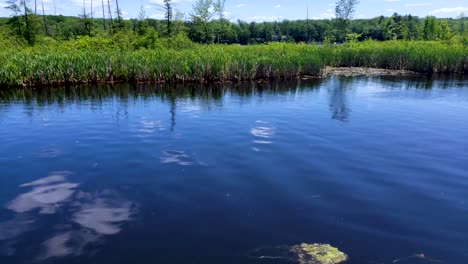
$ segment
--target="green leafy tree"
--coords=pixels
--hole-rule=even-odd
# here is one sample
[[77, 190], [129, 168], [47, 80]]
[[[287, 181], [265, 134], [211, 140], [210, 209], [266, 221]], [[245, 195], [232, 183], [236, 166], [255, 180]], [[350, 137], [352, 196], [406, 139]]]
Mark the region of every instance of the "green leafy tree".
[[213, 0], [198, 0], [193, 6], [193, 10], [191, 14], [190, 14], [193, 22], [196, 26], [200, 26], [202, 31], [198, 30], [198, 33], [203, 33], [202, 40], [203, 42], [208, 43], [212, 41], [211, 27], [210, 23], [209, 23], [213, 16], [213, 12], [210, 10], [213, 4]]
[[438, 28], [439, 28], [437, 33], [438, 33], [437, 39], [442, 40], [447, 40], [451, 38], [452, 36], [451, 29], [449, 25], [447, 20], [440, 20]]
[[9, 10], [13, 13], [12, 17], [9, 21], [8, 23], [12, 26], [17, 36], [22, 37], [22, 27], [21, 16], [20, 18], [21, 12], [20, 1], [16, 0], [7, 0], [6, 3], [7, 4], [5, 8]]
[[217, 14], [221, 25], [220, 30], [217, 35], [217, 43], [224, 42], [225, 28], [225, 8], [226, 0], [215, 0], [215, 2], [213, 4], [213, 8], [215, 13]]
[[341, 36], [339, 37], [343, 38], [346, 33], [346, 31], [351, 19], [352, 19], [356, 10], [358, 3], [359, 5], [359, 0], [338, 0], [336, 3], [335, 9], [335, 13], [338, 26], [338, 27], [341, 32]]
[[143, 6], [141, 6], [137, 19], [132, 21], [133, 23], [133, 28], [134, 32], [141, 36], [145, 35], [148, 29], [148, 25], [146, 12]]
[[423, 39], [426, 40], [436, 40], [438, 35], [439, 30], [439, 26], [435, 17], [431, 16], [429, 16], [424, 20], [423, 35]]
[[387, 20], [384, 25], [383, 30], [384, 41], [385, 40], [392, 40], [397, 39], [398, 36], [397, 31], [397, 26], [394, 20], [392, 19], [387, 19]]
[[14, 30], [19, 38], [26, 40], [29, 45], [34, 45], [36, 38], [36, 22], [33, 18], [32, 10], [28, 6], [29, 0], [21, 0], [17, 1], [13, 0], [6, 1], [7, 6], [5, 8], [13, 12], [13, 17], [9, 20], [10, 25], [14, 28]]
[[465, 22], [466, 18], [464, 13], [461, 13], [459, 17], [458, 16], [459, 22], [459, 29], [458, 27], [459, 33], [463, 36], [465, 34], [466, 28]]

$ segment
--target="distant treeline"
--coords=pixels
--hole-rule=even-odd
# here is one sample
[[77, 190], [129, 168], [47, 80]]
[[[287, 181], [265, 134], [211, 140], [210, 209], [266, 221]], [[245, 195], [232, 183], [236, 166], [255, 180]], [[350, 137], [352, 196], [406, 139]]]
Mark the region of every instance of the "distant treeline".
[[181, 19], [171, 21], [171, 27], [168, 31], [168, 25], [166, 20], [149, 19], [143, 16], [138, 19], [122, 20], [114, 20], [112, 24], [108, 19], [86, 17], [52, 16], [42, 16], [31, 13], [27, 16], [19, 14], [10, 18], [0, 18], [0, 38], [11, 38], [15, 37], [33, 45], [38, 39], [48, 37], [58, 40], [73, 40], [84, 36], [93, 37], [104, 37], [120, 33], [129, 34], [147, 41], [152, 39], [165, 37], [184, 36], [197, 43], [254, 44], [273, 42], [326, 42], [330, 43], [371, 39], [380, 41], [391, 40], [447, 40], [455, 37], [466, 40], [468, 21], [467, 17], [460, 17], [456, 19], [438, 19], [434, 17], [421, 18], [409, 15], [403, 16], [395, 13], [391, 18], [382, 16], [371, 19], [362, 19], [350, 20], [344, 31], [338, 20], [298, 20], [292, 21], [286, 20], [275, 22], [249, 22], [241, 21], [233, 22], [224, 18], [201, 22], [197, 20], [185, 21]]

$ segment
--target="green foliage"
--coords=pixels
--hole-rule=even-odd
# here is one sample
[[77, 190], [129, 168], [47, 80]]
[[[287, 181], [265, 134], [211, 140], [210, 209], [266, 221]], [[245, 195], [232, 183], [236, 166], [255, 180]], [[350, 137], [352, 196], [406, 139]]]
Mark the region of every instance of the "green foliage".
[[[184, 15], [173, 8], [171, 0], [164, 0], [165, 20], [148, 19], [142, 7], [138, 19], [123, 20], [117, 3], [117, 21], [112, 20], [112, 12], [109, 8], [107, 16], [103, 7], [103, 18], [91, 18], [84, 12], [83, 17], [41, 16], [32, 13], [27, 4], [27, 0], [7, 0], [6, 8], [11, 11], [11, 18], [0, 18], [0, 85], [48, 85], [87, 82], [128, 81], [177, 82], [270, 79], [276, 78], [288, 79], [306, 75], [320, 76], [325, 66], [354, 66], [406, 70], [428, 73], [437, 72], [467, 72], [468, 21], [463, 15], [456, 19], [438, 19], [434, 17], [418, 18], [410, 15], [402, 16], [396, 13], [389, 17], [379, 17], [371, 19], [352, 20], [358, 0], [341, 0], [337, 2], [336, 13], [337, 18], [333, 20], [306, 20], [265, 22], [261, 23], [240, 21], [234, 23], [224, 18], [225, 0], [196, 0], [190, 21], [184, 21]], [[311, 42], [323, 42], [323, 46], [302, 44]], [[341, 45], [331, 44], [347, 41]], [[215, 42], [223, 45], [211, 45]]]
[[144, 82], [205, 82], [265, 79], [290, 79], [302, 76], [320, 76], [325, 66], [351, 66], [409, 70], [426, 73], [439, 72], [468, 72], [468, 47], [459, 42], [452, 41], [444, 42], [398, 41], [381, 42], [371, 41], [346, 43], [342, 45], [320, 46], [304, 44], [296, 44], [274, 43], [266, 45], [206, 45], [194, 44], [182, 35], [169, 39], [157, 39], [151, 49], [141, 48], [137, 50], [133, 44], [121, 44], [130, 42], [136, 35], [122, 33], [114, 35], [112, 39], [101, 36], [91, 37], [87, 36], [71, 41], [57, 41], [51, 38], [42, 39], [34, 48], [26, 46], [6, 48], [0, 51], [0, 85], [16, 86], [25, 85], [56, 85], [70, 83], [123, 81]]
[[[439, 19], [431, 17], [421, 19], [410, 15], [403, 16], [396, 13], [390, 17], [380, 17], [369, 19], [345, 20], [341, 19], [325, 20], [306, 20], [265, 22], [261, 23], [240, 21], [232, 22], [224, 17], [222, 0], [210, 1], [203, 2], [203, 8], [196, 12], [192, 12], [190, 21], [185, 21], [184, 15], [173, 8], [170, 23], [170, 34], [168, 34], [168, 23], [166, 19], [162, 20], [148, 19], [143, 9], [137, 19], [122, 20], [115, 23], [106, 15], [102, 18], [96, 18], [91, 19], [88, 15], [80, 17], [49, 16], [41, 17], [27, 12], [28, 24], [26, 26], [26, 17], [23, 9], [10, 9], [12, 16], [8, 19], [3, 19], [5, 27], [0, 27], [0, 32], [14, 35], [21, 39], [28, 41], [33, 45], [37, 39], [47, 35], [57, 40], [72, 40], [80, 36], [106, 36], [110, 37], [115, 33], [132, 31], [141, 36], [148, 36], [148, 31], [155, 32], [161, 37], [170, 37], [182, 34], [187, 35], [192, 41], [200, 43], [251, 44], [291, 41], [296, 42], [323, 42], [326, 37], [334, 36], [336, 42], [345, 42], [347, 34], [362, 34], [359, 40], [371, 39], [383, 41], [388, 40], [447, 40], [453, 38], [459, 39], [466, 34], [467, 19], [463, 17], [455, 19]], [[212, 19], [216, 15], [217, 19]]]
[[352, 33], [350, 33], [346, 35], [346, 41], [349, 42], [357, 42], [362, 36], [362, 34]]
[[468, 73], [468, 47], [459, 42], [439, 42], [433, 41], [429, 42], [417, 41], [390, 41], [384, 42], [367, 41], [360, 43], [354, 43], [346, 44], [340, 47], [335, 47], [333, 55], [334, 56], [332, 66], [337, 66], [368, 67], [389, 69], [402, 70], [409, 70], [424, 73], [454, 73], [452, 72], [464, 73]]

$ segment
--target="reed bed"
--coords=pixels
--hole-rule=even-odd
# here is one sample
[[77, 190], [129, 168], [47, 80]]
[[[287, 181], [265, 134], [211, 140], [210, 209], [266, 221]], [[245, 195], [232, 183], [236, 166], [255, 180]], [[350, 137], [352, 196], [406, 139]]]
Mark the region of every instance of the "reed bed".
[[322, 46], [302, 44], [283, 44], [277, 43], [266, 45], [240, 46], [232, 45], [196, 45], [182, 49], [160, 48], [149, 50], [115, 50], [105, 49], [73, 50], [57, 47], [37, 47], [20, 49], [0, 50], [0, 85], [8, 86], [60, 85], [74, 83], [135, 82], [167, 82], [171, 83], [196, 82], [246, 81], [262, 79], [292, 79], [304, 76], [321, 77], [325, 66], [346, 67], [366, 67], [413, 71], [424, 73], [468, 73], [468, 48], [462, 44], [435, 42], [404, 42], [400, 41], [382, 42], [367, 41], [360, 43], [352, 43], [336, 46]]

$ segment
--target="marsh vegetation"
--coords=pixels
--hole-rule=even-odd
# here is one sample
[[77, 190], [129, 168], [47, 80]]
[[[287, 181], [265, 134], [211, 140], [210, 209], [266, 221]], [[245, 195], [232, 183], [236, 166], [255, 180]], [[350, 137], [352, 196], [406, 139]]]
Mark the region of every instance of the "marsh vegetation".
[[[321, 77], [325, 67], [362, 67], [412, 71], [420, 73], [451, 73], [466, 74], [468, 70], [468, 51], [466, 25], [467, 19], [462, 15], [457, 19], [437, 19], [433, 17], [420, 18], [409, 15], [399, 15], [363, 20], [352, 20], [358, 1], [338, 1], [336, 7], [336, 18], [331, 20], [305, 20], [257, 23], [240, 21], [233, 22], [225, 17], [225, 0], [202, 0], [196, 1], [190, 14], [181, 14], [170, 0], [157, 7], [166, 14], [162, 20], [148, 19], [142, 7], [137, 19], [123, 19], [117, 3], [104, 5], [101, 18], [86, 4], [80, 17], [52, 16], [38, 13], [38, 7], [25, 0], [8, 0], [6, 8], [12, 12], [12, 17], [0, 19], [0, 44], [3, 48], [0, 52], [0, 86], [60, 85], [74, 83], [135, 82], [215, 82], [278, 79], [291, 79], [303, 76]], [[114, 16], [110, 6], [116, 6]]]

